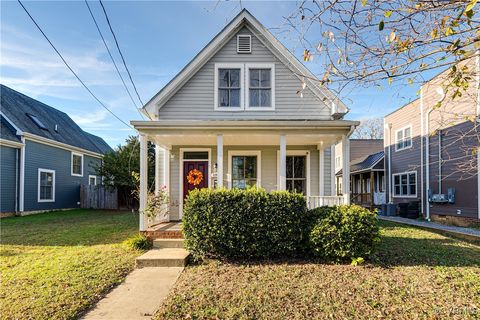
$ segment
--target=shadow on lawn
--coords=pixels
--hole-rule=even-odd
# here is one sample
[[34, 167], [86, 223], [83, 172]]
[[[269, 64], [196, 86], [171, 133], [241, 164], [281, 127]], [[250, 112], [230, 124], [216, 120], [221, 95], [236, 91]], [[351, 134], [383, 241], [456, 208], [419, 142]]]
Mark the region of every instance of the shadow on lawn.
[[1, 245], [38, 246], [86, 246], [119, 243], [138, 232], [138, 215], [123, 211], [77, 210], [50, 212], [31, 216], [6, 218], [1, 220], [2, 234]]

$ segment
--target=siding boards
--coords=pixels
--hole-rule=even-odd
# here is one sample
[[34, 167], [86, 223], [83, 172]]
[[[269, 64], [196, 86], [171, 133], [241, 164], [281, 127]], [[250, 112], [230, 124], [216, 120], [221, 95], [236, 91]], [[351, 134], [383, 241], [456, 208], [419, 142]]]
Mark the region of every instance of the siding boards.
[[[78, 208], [80, 200], [80, 184], [88, 185], [88, 175], [95, 175], [94, 164], [100, 164], [101, 159], [96, 158], [84, 155], [83, 172], [83, 177], [71, 176], [71, 152], [66, 150], [27, 140], [25, 148], [25, 199], [24, 210], [27, 211], [72, 208]], [[55, 202], [38, 202], [38, 168], [55, 170]]]
[[0, 212], [15, 212], [16, 208], [17, 177], [18, 161], [18, 157], [19, 149], [5, 146], [0, 146], [0, 187], [1, 191], [0, 196]]
[[[244, 27], [237, 34], [250, 34], [252, 38], [252, 54], [237, 54], [236, 49], [236, 35], [232, 38], [181, 88], [171, 98], [159, 111], [159, 119], [318, 119], [330, 120], [330, 109], [307, 88], [302, 99], [296, 92], [301, 88], [301, 81], [253, 35], [249, 29]], [[230, 63], [275, 63], [275, 95], [276, 111], [251, 111], [247, 110], [234, 112], [214, 111], [214, 63]]]

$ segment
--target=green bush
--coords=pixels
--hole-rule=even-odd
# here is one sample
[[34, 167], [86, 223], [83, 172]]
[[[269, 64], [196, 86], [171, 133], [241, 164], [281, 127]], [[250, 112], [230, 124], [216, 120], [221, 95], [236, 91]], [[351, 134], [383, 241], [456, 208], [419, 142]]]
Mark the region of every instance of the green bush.
[[368, 257], [372, 252], [376, 243], [379, 238], [379, 231], [376, 214], [366, 209], [359, 206], [353, 205], [345, 206], [323, 207], [315, 209], [309, 211], [310, 217], [309, 245], [311, 252], [316, 256], [328, 260], [344, 261], [361, 257]]
[[262, 189], [251, 188], [246, 190], [208, 189], [194, 190], [190, 192], [185, 202], [183, 214], [183, 230], [186, 246], [196, 259], [205, 257], [224, 258], [240, 258], [244, 259], [292, 256], [303, 250], [305, 242], [305, 227], [307, 216], [306, 202], [304, 197], [300, 194], [278, 191], [268, 193]]
[[124, 241], [123, 244], [133, 249], [142, 250], [147, 250], [151, 248], [152, 244], [150, 240], [146, 237], [140, 234], [138, 234]]

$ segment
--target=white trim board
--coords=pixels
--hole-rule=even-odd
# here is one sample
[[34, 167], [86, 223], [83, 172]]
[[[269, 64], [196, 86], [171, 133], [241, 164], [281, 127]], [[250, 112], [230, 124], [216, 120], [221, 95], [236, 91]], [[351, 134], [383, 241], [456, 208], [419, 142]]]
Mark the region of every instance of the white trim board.
[[232, 189], [232, 157], [235, 156], [257, 156], [257, 181], [256, 185], [258, 189], [262, 186], [261, 181], [261, 172], [262, 174], [261, 165], [261, 150], [229, 150], [228, 153], [228, 162], [227, 181], [228, 189]]
[[98, 153], [94, 152], [81, 148], [73, 146], [63, 143], [46, 138], [36, 135], [29, 133], [25, 133], [22, 135], [26, 138], [24, 139], [31, 141], [59, 148], [73, 152], [77, 152], [82, 153], [86, 155], [98, 158], [103, 158], [103, 154]]
[[[179, 169], [179, 181], [178, 179], [179, 185], [179, 210], [178, 212], [179, 216], [179, 220], [181, 220], [183, 216], [183, 176], [184, 178], [183, 165], [184, 161], [208, 161], [208, 188], [212, 187], [211, 186], [211, 178], [212, 174], [211, 167], [211, 155], [212, 153], [211, 148], [179, 148], [179, 163], [178, 161]], [[208, 151], [208, 160], [202, 159], [184, 159], [184, 153], [191, 151]], [[170, 175], [170, 172], [166, 173], [166, 174]]]
[[20, 142], [8, 140], [6, 139], [0, 138], [0, 146], [3, 146], [15, 148], [20, 148], [24, 146], [24, 144]]
[[88, 175], [88, 185], [91, 185], [93, 184], [90, 184], [90, 179], [93, 178], [94, 178], [95, 181], [93, 185], [94, 185], [95, 187], [97, 184], [97, 176], [95, 175]]
[[[245, 102], [244, 97], [244, 71], [245, 67], [243, 63], [215, 63], [214, 72], [214, 111], [227, 111], [231, 112], [238, 111], [243, 111]], [[236, 107], [220, 107], [218, 104], [218, 99], [219, 69], [240, 69], [240, 106]]]
[[[401, 128], [395, 130], [394, 134], [395, 148], [395, 152], [410, 149], [413, 145], [413, 133], [412, 124], [409, 124]], [[398, 137], [397, 133], [400, 131], [402, 131], [402, 141], [405, 141], [405, 136], [404, 134], [406, 129], [410, 129], [410, 145], [407, 147], [405, 147], [398, 149]]]
[[[55, 187], [56, 183], [55, 174], [55, 170], [40, 168], [38, 168], [38, 175], [37, 194], [37, 202], [41, 203], [48, 202], [55, 202]], [[40, 191], [41, 173], [43, 172], [48, 173], [52, 173], [52, 199], [41, 199], [40, 196]]]

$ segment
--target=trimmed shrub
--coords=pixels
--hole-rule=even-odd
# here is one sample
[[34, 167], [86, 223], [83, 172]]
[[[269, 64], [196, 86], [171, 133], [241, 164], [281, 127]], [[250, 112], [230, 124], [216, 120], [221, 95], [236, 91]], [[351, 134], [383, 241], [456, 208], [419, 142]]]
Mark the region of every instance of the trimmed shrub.
[[151, 248], [152, 244], [150, 240], [146, 237], [140, 234], [138, 234], [124, 241], [123, 244], [133, 249], [140, 250], [147, 250]]
[[302, 195], [283, 191], [276, 191], [268, 193], [262, 189], [251, 188], [246, 190], [235, 189], [231, 190], [223, 189], [204, 189], [191, 191], [184, 204], [183, 219], [183, 231], [186, 246], [196, 259], [205, 257], [220, 258], [240, 258], [244, 259], [292, 256], [303, 249], [305, 242], [305, 225], [307, 217], [306, 201]]
[[310, 222], [309, 242], [310, 250], [316, 256], [328, 260], [344, 261], [354, 259], [361, 257], [368, 257], [372, 252], [376, 243], [379, 239], [379, 231], [376, 214], [366, 209], [356, 205], [344, 206], [323, 207], [308, 211], [311, 217]]

